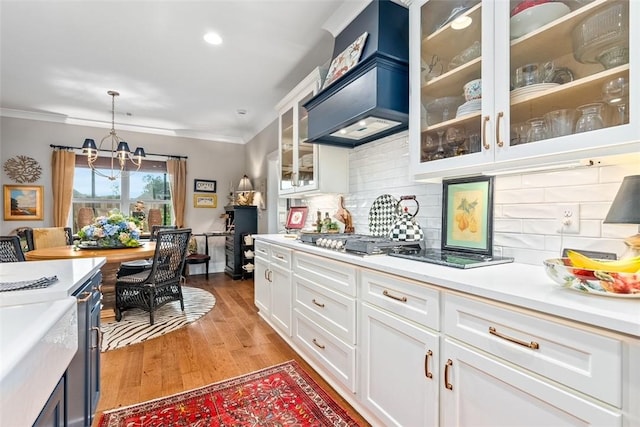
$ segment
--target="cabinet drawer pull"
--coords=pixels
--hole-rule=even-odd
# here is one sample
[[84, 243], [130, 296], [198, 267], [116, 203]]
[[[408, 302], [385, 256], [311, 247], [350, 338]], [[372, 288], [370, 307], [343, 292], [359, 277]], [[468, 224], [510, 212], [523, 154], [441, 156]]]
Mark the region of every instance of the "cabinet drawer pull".
[[403, 296], [404, 297], [399, 297], [391, 294], [386, 290], [384, 290], [383, 293], [384, 296], [397, 300], [403, 302], [407, 302], [407, 298]]
[[322, 303], [318, 303], [315, 298], [311, 300], [313, 301], [312, 302], [316, 305], [322, 308], [326, 307], [324, 306], [326, 305]]
[[488, 123], [490, 120], [490, 116], [486, 115], [488, 116], [484, 116], [483, 127], [483, 131], [482, 136], [484, 143], [483, 145], [486, 150], [489, 150], [490, 148], [487, 137], [487, 127]]
[[325, 349], [325, 345], [323, 345], [319, 343], [318, 342], [314, 337], [312, 340], [312, 341], [315, 345], [321, 349]]
[[496, 125], [496, 140], [497, 144], [499, 147], [503, 147], [504, 143], [505, 142], [501, 140], [500, 135], [500, 124], [501, 120], [504, 116], [504, 112], [499, 112], [497, 116]]
[[489, 327], [489, 332], [490, 334], [511, 342], [522, 346], [537, 350], [539, 348], [539, 344], [534, 341], [528, 342], [524, 341], [511, 337], [510, 337], [498, 332], [494, 327]]
[[429, 371], [429, 366], [428, 368], [429, 363], [429, 359], [432, 355], [433, 357], [433, 352], [430, 350], [428, 350], [425, 356], [424, 368], [425, 374], [426, 377], [431, 379], [433, 378], [433, 374]]
[[445, 366], [444, 374], [444, 378], [445, 388], [449, 390], [453, 390], [453, 385], [450, 383], [449, 378], [449, 373], [450, 367], [452, 370], [453, 361], [450, 359], [448, 359]]
[[91, 330], [93, 333], [95, 330], [96, 334], [96, 338], [97, 344], [95, 345], [91, 345], [91, 349], [101, 348], [102, 338], [103, 334], [99, 327], [92, 327]]
[[280, 260], [285, 260], [285, 257], [281, 255], [277, 254], [279, 255], [276, 255], [276, 258]]
[[91, 296], [92, 298], [92, 293], [90, 292], [83, 292], [77, 302], [78, 304], [85, 303], [90, 300]]

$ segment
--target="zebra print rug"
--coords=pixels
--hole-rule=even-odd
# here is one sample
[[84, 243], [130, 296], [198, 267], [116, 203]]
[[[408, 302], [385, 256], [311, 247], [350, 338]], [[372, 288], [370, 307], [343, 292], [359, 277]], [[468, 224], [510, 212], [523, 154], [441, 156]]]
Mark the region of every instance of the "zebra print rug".
[[180, 309], [180, 303], [176, 301], [166, 304], [155, 311], [153, 327], [149, 323], [149, 313], [139, 309], [126, 310], [120, 322], [115, 321], [115, 319], [102, 323], [101, 328], [103, 333], [101, 351], [103, 352], [142, 342], [176, 330], [188, 324], [197, 320], [212, 309], [216, 302], [215, 297], [210, 292], [197, 288], [182, 286], [185, 309], [184, 314]]

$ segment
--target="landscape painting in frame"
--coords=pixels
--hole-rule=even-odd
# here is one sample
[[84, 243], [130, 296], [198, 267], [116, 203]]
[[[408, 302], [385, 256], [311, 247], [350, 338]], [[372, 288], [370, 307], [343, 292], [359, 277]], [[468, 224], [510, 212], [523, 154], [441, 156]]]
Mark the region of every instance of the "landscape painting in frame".
[[8, 185], [4, 185], [4, 220], [43, 220], [43, 201], [44, 195], [42, 186]]

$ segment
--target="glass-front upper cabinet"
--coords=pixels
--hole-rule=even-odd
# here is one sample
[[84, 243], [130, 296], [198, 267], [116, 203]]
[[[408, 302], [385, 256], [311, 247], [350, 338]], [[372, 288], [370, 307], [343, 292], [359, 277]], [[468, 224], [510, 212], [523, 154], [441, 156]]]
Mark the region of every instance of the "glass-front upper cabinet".
[[[445, 171], [471, 165], [492, 162], [492, 157], [482, 149], [483, 129], [483, 111], [493, 110], [493, 72], [492, 68], [493, 20], [493, 1], [443, 0], [430, 0], [412, 4], [410, 8], [410, 48], [411, 88], [418, 87], [420, 92], [411, 97], [411, 130], [412, 147], [418, 147], [412, 153], [419, 166], [418, 170]], [[419, 121], [419, 135], [412, 130], [418, 130]]]
[[639, 98], [630, 96], [640, 75], [640, 2], [625, 0], [560, 0], [550, 1], [514, 0], [486, 1], [460, 0], [426, 0], [410, 4], [411, 104], [410, 140], [413, 171], [417, 179], [478, 173], [515, 168], [563, 165], [599, 156], [637, 152], [640, 146], [640, 111], [633, 105]]
[[319, 92], [326, 71], [316, 68], [278, 103], [276, 107], [279, 113], [279, 148], [280, 176], [279, 195], [285, 197], [302, 197], [319, 193], [344, 193], [348, 191], [348, 150], [339, 147], [335, 147], [306, 142], [308, 135], [308, 114], [303, 105]]

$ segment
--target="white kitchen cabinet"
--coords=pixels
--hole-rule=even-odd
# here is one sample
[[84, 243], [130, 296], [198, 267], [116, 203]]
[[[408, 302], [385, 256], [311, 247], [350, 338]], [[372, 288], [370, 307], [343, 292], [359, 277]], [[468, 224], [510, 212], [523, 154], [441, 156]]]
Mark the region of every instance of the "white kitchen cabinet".
[[564, 324], [496, 304], [461, 295], [446, 293], [443, 302], [443, 332], [446, 337], [442, 342], [440, 361], [443, 371], [441, 394], [441, 424], [448, 426], [482, 425], [501, 426], [537, 426], [544, 425], [583, 426], [622, 426], [622, 411], [622, 342], [618, 339], [606, 336], [576, 325]]
[[296, 346], [331, 375], [339, 384], [351, 393], [356, 392], [357, 382], [356, 359], [357, 332], [356, 327], [356, 300], [357, 270], [354, 266], [299, 252], [295, 252], [293, 259], [294, 305], [294, 314], [293, 339]]
[[[556, 110], [573, 109], [586, 104], [603, 101], [603, 84], [617, 77], [640, 82], [640, 60], [640, 50], [633, 46], [640, 38], [640, 3], [625, 0], [621, 3], [628, 5], [629, 45], [629, 62], [606, 69], [602, 64], [581, 64], [574, 57], [573, 29], [585, 19], [613, 5], [615, 0], [596, 0], [592, 2], [566, 2], [572, 9], [569, 13], [527, 34], [511, 40], [510, 11], [518, 2], [500, 1], [480, 1], [461, 14], [471, 19], [469, 27], [456, 30], [450, 21], [440, 27], [459, 3], [430, 0], [416, 0], [410, 4], [410, 142], [410, 152], [412, 171], [416, 179], [430, 179], [512, 169], [558, 167], [581, 164], [603, 156], [636, 152], [640, 149], [640, 109], [628, 105], [629, 118], [627, 123], [618, 123], [612, 107], [606, 106], [603, 115], [605, 128], [586, 132], [555, 136], [549, 133], [540, 140], [526, 142], [526, 122]], [[426, 116], [424, 108], [433, 100], [448, 97], [463, 97], [463, 85], [475, 79], [482, 79], [481, 109], [456, 114], [457, 107], [450, 108], [449, 115]], [[516, 69], [528, 64], [542, 64], [553, 61], [556, 85], [511, 90]], [[460, 60], [460, 55], [477, 41], [480, 56], [468, 55], [467, 59]], [[453, 128], [461, 129], [465, 138], [446, 138]], [[638, 102], [631, 96], [627, 104]], [[434, 71], [427, 77], [430, 68]], [[440, 150], [440, 135], [443, 142]]]
[[280, 174], [279, 195], [287, 197], [300, 197], [318, 192], [329, 193], [346, 193], [348, 189], [348, 151], [342, 148], [315, 144], [305, 142], [308, 135], [307, 111], [302, 105], [315, 95], [320, 89], [324, 75], [320, 68], [316, 68], [283, 99], [276, 107], [279, 112], [279, 154]]
[[508, 364], [470, 347], [449, 339], [443, 341], [441, 362], [444, 366], [443, 387], [440, 394], [441, 404], [441, 425], [449, 427], [478, 426], [506, 427], [519, 426], [535, 427], [544, 426], [591, 426], [614, 427], [622, 425], [622, 417], [619, 412], [605, 407], [569, 391], [565, 388], [542, 380], [534, 374], [519, 370]]
[[[439, 323], [439, 291], [414, 282], [362, 268], [360, 275], [361, 298], [359, 324], [359, 370], [361, 374], [360, 401], [386, 425], [405, 426], [437, 426], [439, 421], [439, 394], [441, 377], [438, 372], [440, 365], [439, 334], [437, 330]], [[402, 399], [388, 390], [401, 390]]]
[[291, 336], [292, 297], [291, 292], [291, 249], [256, 241], [255, 252], [254, 301], [261, 316], [286, 336]]

